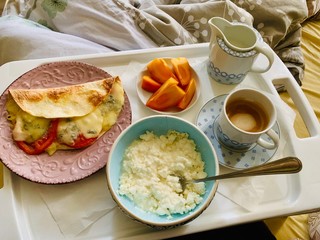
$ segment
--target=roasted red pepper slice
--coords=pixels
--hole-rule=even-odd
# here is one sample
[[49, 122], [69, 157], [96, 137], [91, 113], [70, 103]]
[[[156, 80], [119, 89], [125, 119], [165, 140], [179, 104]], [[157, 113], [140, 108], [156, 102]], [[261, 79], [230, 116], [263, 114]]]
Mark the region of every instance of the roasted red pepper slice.
[[67, 145], [69, 146], [76, 149], [83, 148], [88, 146], [92, 144], [97, 138], [98, 137], [92, 138], [86, 138], [82, 135], [84, 134], [79, 134], [77, 138], [72, 145]]
[[18, 147], [28, 154], [31, 155], [37, 155], [45, 151], [53, 142], [56, 138], [57, 134], [57, 130], [59, 121], [59, 119], [56, 119], [52, 120], [49, 127], [47, 131], [41, 138], [30, 144], [25, 142], [26, 141], [16, 141]]

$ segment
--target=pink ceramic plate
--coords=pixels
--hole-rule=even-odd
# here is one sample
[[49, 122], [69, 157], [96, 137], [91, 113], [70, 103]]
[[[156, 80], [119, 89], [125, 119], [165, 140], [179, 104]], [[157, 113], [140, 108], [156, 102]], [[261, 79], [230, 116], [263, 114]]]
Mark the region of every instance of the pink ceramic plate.
[[[7, 120], [7, 114], [5, 106], [8, 93], [8, 88], [1, 97], [0, 102], [0, 157], [3, 163], [11, 170], [22, 177], [35, 182], [51, 184], [67, 183], [82, 179], [94, 173], [105, 166], [108, 156], [111, 147], [117, 137], [125, 128], [131, 124], [131, 107], [127, 95], [125, 95], [125, 104], [116, 124], [92, 145], [82, 150], [73, 150], [57, 151], [54, 155], [50, 156], [46, 153], [34, 156], [26, 154], [16, 146], [12, 138], [10, 126]], [[99, 80], [111, 76], [108, 73], [96, 67], [79, 62], [55, 62], [42, 65], [26, 73], [13, 82], [9, 88], [46, 88], [64, 86]]]

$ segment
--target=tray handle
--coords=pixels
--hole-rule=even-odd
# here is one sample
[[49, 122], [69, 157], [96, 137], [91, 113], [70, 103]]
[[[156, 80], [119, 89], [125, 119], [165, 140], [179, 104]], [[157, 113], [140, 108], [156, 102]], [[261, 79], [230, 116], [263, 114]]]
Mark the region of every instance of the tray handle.
[[285, 90], [286, 90], [293, 101], [298, 111], [302, 118], [307, 129], [309, 133], [310, 137], [318, 136], [319, 138], [320, 134], [320, 125], [317, 117], [307, 98], [298, 84], [290, 78], [286, 77], [275, 79], [273, 81], [274, 86], [275, 85], [283, 85]]

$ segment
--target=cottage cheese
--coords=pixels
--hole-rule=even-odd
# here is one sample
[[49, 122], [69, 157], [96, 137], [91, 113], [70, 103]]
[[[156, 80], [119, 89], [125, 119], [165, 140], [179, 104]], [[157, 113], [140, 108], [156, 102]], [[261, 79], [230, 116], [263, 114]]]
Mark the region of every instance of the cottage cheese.
[[130, 146], [127, 148], [123, 158], [122, 172], [120, 177], [119, 194], [125, 195], [134, 202], [137, 206], [146, 211], [162, 215], [182, 214], [188, 212], [196, 207], [202, 200], [202, 196], [205, 192], [205, 185], [203, 182], [194, 184], [188, 184], [183, 192], [177, 175], [181, 175], [188, 179], [193, 179], [206, 177], [208, 175], [204, 171], [204, 163], [201, 158], [201, 154], [197, 151], [195, 142], [189, 138], [188, 134], [171, 130], [165, 135], [158, 136], [148, 131], [140, 136], [140, 138], [132, 142]]

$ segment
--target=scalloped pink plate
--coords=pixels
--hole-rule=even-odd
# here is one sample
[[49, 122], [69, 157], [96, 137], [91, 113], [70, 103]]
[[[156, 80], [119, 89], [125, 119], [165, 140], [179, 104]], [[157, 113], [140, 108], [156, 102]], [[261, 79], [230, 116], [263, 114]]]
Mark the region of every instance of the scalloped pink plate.
[[[12, 131], [7, 120], [7, 113], [5, 105], [8, 93], [8, 88], [1, 97], [0, 102], [0, 157], [3, 163], [12, 171], [22, 177], [35, 182], [49, 184], [56, 184], [72, 182], [82, 179], [89, 176], [104, 167], [107, 161], [110, 150], [115, 140], [122, 131], [131, 124], [132, 118], [131, 109], [128, 97], [125, 93], [125, 103], [117, 122], [113, 127], [96, 141], [93, 145], [81, 150], [60, 150], [51, 156], [46, 153], [38, 155], [28, 155], [16, 146], [12, 138]], [[9, 88], [46, 88], [64, 86], [78, 84], [103, 79], [111, 75], [97, 67], [79, 62], [55, 62], [42, 65], [31, 70], [23, 75], [13, 82]]]

